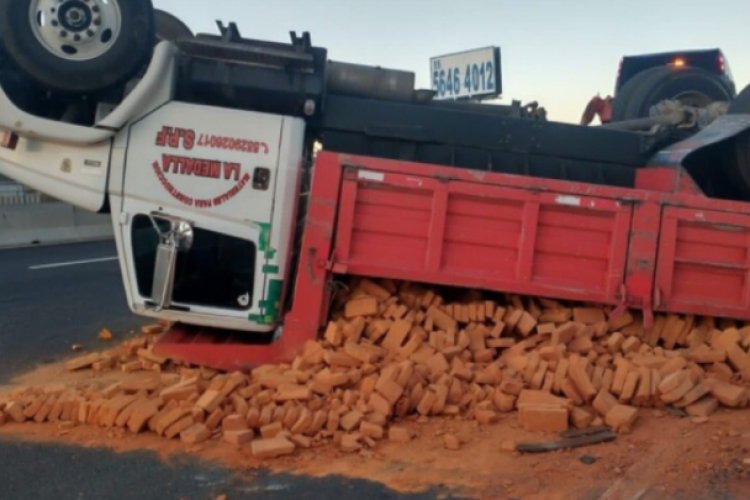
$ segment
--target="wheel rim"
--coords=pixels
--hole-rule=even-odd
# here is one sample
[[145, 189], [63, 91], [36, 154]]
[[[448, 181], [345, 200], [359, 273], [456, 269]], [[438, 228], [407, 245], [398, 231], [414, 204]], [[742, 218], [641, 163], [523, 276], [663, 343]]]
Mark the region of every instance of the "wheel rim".
[[109, 50], [120, 35], [121, 27], [121, 12], [117, 0], [31, 0], [29, 11], [31, 28], [38, 41], [51, 53], [60, 58], [73, 61], [84, 61], [97, 58]]
[[673, 99], [685, 105], [697, 108], [705, 108], [715, 100], [703, 93], [698, 91], [686, 91], [675, 95]]

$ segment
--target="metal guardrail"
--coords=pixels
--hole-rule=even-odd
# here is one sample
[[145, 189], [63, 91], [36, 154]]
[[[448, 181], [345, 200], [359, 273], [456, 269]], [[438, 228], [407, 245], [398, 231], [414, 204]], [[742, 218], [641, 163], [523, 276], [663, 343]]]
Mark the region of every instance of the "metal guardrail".
[[42, 203], [42, 194], [37, 192], [35, 193], [31, 193], [12, 195], [4, 195], [0, 193], [0, 206], [13, 206], [34, 205]]

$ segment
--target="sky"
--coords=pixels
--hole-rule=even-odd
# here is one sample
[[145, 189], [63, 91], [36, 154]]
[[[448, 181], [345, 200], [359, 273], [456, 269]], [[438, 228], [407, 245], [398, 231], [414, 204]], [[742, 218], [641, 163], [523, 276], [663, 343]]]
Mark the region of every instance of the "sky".
[[621, 56], [684, 49], [721, 48], [727, 57], [739, 91], [750, 83], [750, 0], [356, 0], [154, 0], [154, 5], [178, 16], [196, 32], [217, 33], [215, 20], [235, 21], [244, 37], [287, 42], [289, 31], [310, 31], [314, 45], [328, 48], [329, 59], [415, 71], [418, 88], [430, 88], [429, 59], [434, 56], [494, 45], [501, 47], [504, 91], [500, 103], [537, 101], [546, 108], [551, 120], [577, 122], [588, 100], [597, 94], [612, 94], [617, 70]]

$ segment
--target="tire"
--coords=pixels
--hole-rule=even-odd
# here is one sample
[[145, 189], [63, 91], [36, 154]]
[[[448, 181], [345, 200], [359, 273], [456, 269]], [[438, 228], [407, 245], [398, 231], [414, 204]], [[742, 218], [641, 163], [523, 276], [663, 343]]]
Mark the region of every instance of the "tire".
[[738, 95], [732, 102], [728, 110], [728, 114], [750, 114], [750, 84], [745, 89], [741, 91]]
[[750, 131], [747, 131], [735, 137], [721, 150], [724, 155], [722, 164], [726, 166], [726, 173], [731, 183], [733, 190], [737, 192], [741, 199], [746, 201], [750, 199]]
[[[108, 89], [129, 79], [146, 65], [152, 52], [155, 27], [152, 0], [110, 0], [106, 3], [98, 0], [0, 0], [0, 39], [10, 61], [23, 74], [47, 89], [66, 93], [85, 94]], [[71, 19], [79, 24], [70, 25]], [[72, 10], [76, 16], [69, 17]], [[74, 42], [72, 36], [80, 38]]]
[[155, 32], [157, 42], [162, 41], [173, 41], [186, 38], [192, 38], [194, 35], [188, 26], [177, 17], [165, 11], [155, 9]]
[[674, 99], [682, 101], [694, 106], [701, 107], [717, 101], [732, 101], [734, 94], [732, 88], [719, 77], [709, 72], [699, 68], [676, 68], [668, 66], [658, 66], [644, 71], [635, 76], [625, 84], [615, 98], [613, 109], [613, 121], [620, 121], [647, 117], [651, 107], [664, 100]]

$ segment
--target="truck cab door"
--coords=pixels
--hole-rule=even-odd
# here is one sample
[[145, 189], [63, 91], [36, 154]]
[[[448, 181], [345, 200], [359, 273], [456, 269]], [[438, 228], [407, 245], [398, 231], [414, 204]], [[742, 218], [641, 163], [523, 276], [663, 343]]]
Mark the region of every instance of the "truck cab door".
[[167, 319], [216, 327], [265, 332], [273, 330], [280, 315], [280, 301], [292, 245], [304, 140], [304, 121], [299, 118], [172, 102], [131, 125], [124, 139], [125, 157], [123, 176], [117, 196], [110, 190], [113, 200], [117, 200], [116, 235], [129, 302], [134, 312]]

